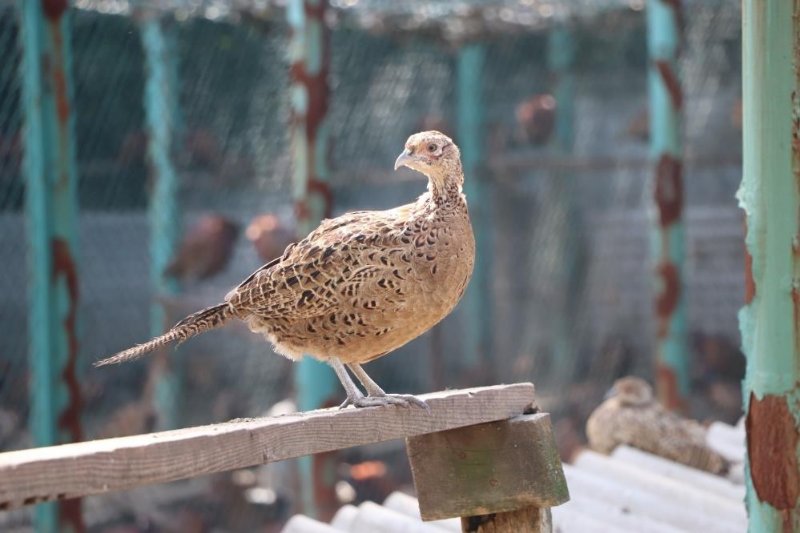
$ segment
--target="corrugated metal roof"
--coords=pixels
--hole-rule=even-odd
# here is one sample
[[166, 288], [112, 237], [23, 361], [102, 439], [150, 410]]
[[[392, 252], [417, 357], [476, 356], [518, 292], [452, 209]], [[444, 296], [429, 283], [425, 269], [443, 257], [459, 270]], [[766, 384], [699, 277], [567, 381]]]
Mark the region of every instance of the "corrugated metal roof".
[[[735, 464], [727, 479], [625, 446], [619, 447], [608, 457], [588, 450], [578, 453], [572, 464], [564, 465], [571, 498], [568, 503], [552, 509], [554, 531], [565, 533], [611, 533], [615, 532], [660, 533], [686, 532], [723, 533], [745, 532], [747, 528], [742, 471], [742, 463], [745, 453], [745, 436], [742, 424], [735, 426], [715, 422], [709, 427], [708, 444]], [[346, 505], [339, 510], [330, 523], [323, 523], [302, 515], [293, 516], [283, 529], [283, 533], [331, 533], [338, 532], [361, 533], [424, 533], [461, 532], [458, 518], [422, 523], [416, 498], [396, 491], [381, 504], [366, 502], [358, 506]]]

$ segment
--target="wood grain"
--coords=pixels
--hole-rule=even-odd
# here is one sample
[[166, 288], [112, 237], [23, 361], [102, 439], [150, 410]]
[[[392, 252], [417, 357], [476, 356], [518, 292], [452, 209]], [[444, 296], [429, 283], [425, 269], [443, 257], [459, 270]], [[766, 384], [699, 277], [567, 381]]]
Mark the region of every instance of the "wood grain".
[[312, 454], [510, 418], [530, 410], [534, 403], [534, 386], [528, 382], [518, 384], [439, 392], [421, 396], [430, 405], [430, 413], [418, 408], [384, 407], [360, 409], [328, 409], [276, 417], [233, 421], [220, 424], [142, 435], [18, 451], [0, 454], [0, 510], [47, 501], [104, 493], [148, 484], [165, 482], [277, 461]]
[[407, 438], [407, 448], [419, 500], [421, 516], [425, 521], [455, 517], [471, 517], [516, 511], [529, 507], [548, 508], [564, 503], [569, 498], [566, 482], [547, 413], [537, 413], [506, 420]]

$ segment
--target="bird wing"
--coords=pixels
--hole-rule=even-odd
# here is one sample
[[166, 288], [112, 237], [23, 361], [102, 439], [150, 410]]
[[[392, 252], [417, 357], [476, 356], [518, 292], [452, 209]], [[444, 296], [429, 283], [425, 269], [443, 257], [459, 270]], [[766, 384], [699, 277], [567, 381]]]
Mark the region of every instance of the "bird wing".
[[343, 302], [370, 291], [369, 280], [378, 279], [377, 271], [389, 267], [381, 262], [377, 249], [389, 254], [400, 233], [394, 223], [398, 209], [388, 211], [363, 211], [351, 212], [336, 218], [323, 220], [319, 227], [298, 243], [289, 246], [283, 256], [261, 267], [227, 295], [226, 299], [237, 311], [266, 318], [272, 317], [290, 320], [307, 318], [324, 314], [332, 309], [341, 307]]

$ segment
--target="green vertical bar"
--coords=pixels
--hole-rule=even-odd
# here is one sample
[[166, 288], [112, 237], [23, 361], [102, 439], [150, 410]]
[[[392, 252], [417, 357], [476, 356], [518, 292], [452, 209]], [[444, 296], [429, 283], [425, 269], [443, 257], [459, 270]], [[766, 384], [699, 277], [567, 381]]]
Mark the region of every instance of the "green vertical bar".
[[800, 0], [744, 0], [743, 5], [743, 180], [737, 195], [747, 218], [746, 248], [749, 255], [746, 302], [739, 315], [743, 349], [747, 358], [747, 371], [743, 386], [747, 433], [747, 503], [750, 532], [800, 531], [798, 472], [798, 436], [800, 432], [800, 262], [800, 144], [800, 115], [798, 67]]
[[[173, 159], [173, 145], [179, 134], [179, 116], [178, 61], [175, 28], [154, 16], [149, 16], [142, 22], [140, 33], [146, 61], [146, 77], [144, 101], [152, 191], [149, 201], [150, 257], [150, 278], [154, 293], [157, 297], [152, 305], [150, 314], [151, 332], [154, 336], [163, 333], [174, 321], [174, 317], [168, 317], [160, 297], [177, 295], [180, 289], [177, 280], [163, 274], [175, 252], [181, 229], [181, 215], [178, 202], [179, 182]], [[160, 429], [171, 429], [178, 426], [178, 418], [180, 390], [180, 362], [176, 361], [160, 378], [155, 387], [155, 401], [158, 407]]]
[[[325, 25], [324, 14], [328, 7], [326, 0], [290, 0], [287, 7], [287, 19], [290, 27], [289, 58], [291, 64], [292, 82], [290, 89], [291, 121], [291, 143], [293, 198], [296, 206], [299, 234], [304, 235], [312, 231], [331, 210], [329, 190], [327, 185], [328, 175], [327, 149], [328, 145], [327, 106], [329, 94], [328, 78], [330, 53], [328, 29]], [[326, 365], [306, 356], [296, 365], [294, 383], [298, 407], [302, 412], [329, 405], [340, 390], [333, 371]], [[314, 465], [314, 461], [326, 461], [325, 456], [300, 458], [299, 463], [301, 495], [304, 513], [317, 517], [321, 511], [317, 496], [331, 492], [334, 479], [324, 475], [330, 465]]]
[[[31, 431], [37, 447], [82, 440], [80, 416], [82, 405], [77, 374], [77, 360], [79, 355], [78, 332], [77, 224], [78, 206], [71, 68], [71, 18], [66, 1], [43, 2], [31, 0], [20, 2], [23, 82], [24, 140], [25, 144], [24, 169], [26, 184], [26, 230], [29, 243], [29, 353], [31, 372]], [[38, 505], [34, 517], [36, 530], [42, 532], [83, 530], [80, 500]]]
[[464, 330], [464, 361], [469, 368], [483, 367], [486, 372], [491, 371], [488, 364], [492, 342], [492, 302], [490, 288], [491, 251], [490, 222], [491, 199], [484, 172], [484, 133], [483, 129], [484, 109], [482, 80], [486, 54], [485, 44], [473, 43], [464, 46], [459, 50], [457, 60], [457, 141], [460, 145], [465, 178], [464, 190], [469, 206], [476, 242], [476, 257], [473, 275], [464, 297], [464, 310], [466, 322]]
[[[576, 365], [575, 326], [580, 281], [578, 277], [579, 263], [579, 227], [578, 216], [573, 201], [574, 175], [564, 171], [554, 173], [555, 189], [558, 193], [558, 209], [563, 210], [564, 231], [560, 249], [561, 277], [558, 281], [561, 301], [554, 318], [553, 381], [557, 387], [569, 382]], [[574, 143], [574, 121], [575, 77], [573, 69], [576, 53], [576, 44], [570, 30], [560, 23], [552, 29], [548, 36], [548, 66], [555, 80], [554, 95], [556, 102], [556, 116], [554, 142], [555, 152], [563, 157], [572, 152]]]
[[685, 409], [689, 386], [689, 354], [687, 338], [684, 269], [685, 246], [684, 242], [681, 109], [683, 99], [678, 75], [677, 62], [680, 34], [680, 3], [662, 0], [647, 0], [647, 21], [649, 63], [648, 78], [650, 110], [650, 149], [654, 162], [652, 187], [653, 201], [651, 216], [651, 233], [654, 293], [656, 297], [654, 304], [656, 323], [656, 381], [659, 398], [670, 409]]

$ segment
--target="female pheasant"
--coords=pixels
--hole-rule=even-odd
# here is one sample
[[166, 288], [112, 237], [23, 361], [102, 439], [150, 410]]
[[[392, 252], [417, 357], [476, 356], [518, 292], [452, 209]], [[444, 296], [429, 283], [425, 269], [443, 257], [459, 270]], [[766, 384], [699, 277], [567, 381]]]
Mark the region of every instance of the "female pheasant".
[[[360, 407], [412, 403], [425, 407], [424, 402], [410, 395], [386, 394], [364, 371], [360, 365], [382, 356], [416, 338], [448, 315], [462, 296], [473, 271], [475, 245], [465, 197], [462, 191], [463, 175], [459, 149], [449, 137], [435, 130], [412, 134], [395, 163], [395, 170], [404, 165], [428, 177], [428, 190], [416, 202], [385, 211], [355, 211], [322, 222], [319, 227], [302, 240], [287, 247], [282, 256], [261, 267], [225, 296], [225, 301], [184, 318], [165, 334], [96, 363], [100, 366], [132, 360], [172, 341], [181, 341], [221, 325], [233, 318], [244, 320], [253, 332], [264, 334], [278, 352], [296, 361], [306, 354], [331, 365], [348, 394], [345, 403]], [[364, 396], [347, 373], [347, 366], [368, 392]]]

